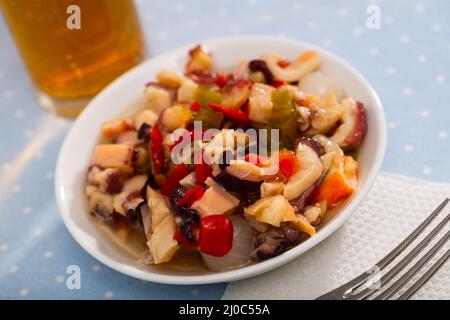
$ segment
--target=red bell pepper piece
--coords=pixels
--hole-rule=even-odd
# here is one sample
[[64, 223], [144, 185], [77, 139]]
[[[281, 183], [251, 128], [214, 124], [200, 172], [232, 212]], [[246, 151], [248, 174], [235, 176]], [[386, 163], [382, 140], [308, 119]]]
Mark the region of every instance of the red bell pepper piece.
[[282, 150], [279, 154], [279, 170], [287, 177], [289, 177], [295, 173], [297, 169], [297, 159], [295, 153], [292, 151], [286, 150]]
[[218, 74], [217, 77], [216, 83], [219, 88], [222, 88], [226, 83], [229, 77], [228, 75], [224, 74]]
[[160, 173], [163, 167], [164, 163], [164, 152], [161, 134], [157, 126], [154, 126], [151, 133], [150, 149], [153, 166], [155, 173]]
[[192, 103], [190, 108], [192, 109], [190, 110], [197, 111], [201, 108], [201, 104], [198, 102], [193, 102], [195, 103]]
[[216, 111], [221, 112], [226, 116], [232, 120], [239, 122], [249, 122], [249, 119], [246, 113], [240, 110], [238, 110], [230, 108], [217, 104], [213, 103], [210, 103], [207, 105]]
[[208, 177], [212, 177], [212, 171], [209, 165], [203, 161], [203, 159], [202, 157], [202, 161], [200, 164], [196, 164], [195, 166], [196, 184], [200, 184], [199, 185], [203, 184]]
[[286, 82], [279, 80], [274, 80], [271, 84], [273, 87], [278, 88], [286, 84]]
[[167, 178], [163, 186], [161, 187], [160, 192], [164, 195], [169, 196], [171, 191], [179, 185], [180, 180], [181, 180], [189, 174], [189, 172], [184, 163], [180, 163], [182, 164], [177, 165], [171, 173]]
[[203, 195], [205, 191], [205, 188], [199, 185], [196, 185], [195, 187], [187, 191], [183, 197], [175, 203], [178, 205], [181, 206], [187, 205], [189, 207], [191, 207], [194, 202], [200, 199]]
[[231, 220], [227, 216], [223, 215], [212, 215], [200, 219], [200, 239], [199, 243], [201, 252], [214, 256], [222, 257], [228, 253], [232, 247], [233, 239], [233, 226]]

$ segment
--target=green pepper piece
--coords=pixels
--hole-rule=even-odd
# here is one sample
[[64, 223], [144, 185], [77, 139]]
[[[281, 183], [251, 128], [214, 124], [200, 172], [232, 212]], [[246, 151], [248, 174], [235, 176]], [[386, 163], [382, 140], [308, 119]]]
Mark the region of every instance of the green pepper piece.
[[210, 103], [216, 103], [220, 104], [222, 100], [222, 95], [220, 92], [209, 90], [203, 87], [199, 86], [194, 93], [194, 100], [198, 102], [203, 106], [207, 106]]
[[211, 128], [215, 128], [219, 129], [221, 128], [221, 124], [224, 117], [224, 113], [216, 111], [211, 108], [212, 107], [206, 106], [202, 106], [199, 110], [194, 113], [193, 117], [193, 121], [202, 121], [202, 127], [207, 129]]
[[273, 90], [272, 95], [273, 109], [271, 119], [278, 119], [285, 118], [291, 115], [293, 111], [294, 107], [292, 101], [292, 97], [288, 89], [283, 89]]

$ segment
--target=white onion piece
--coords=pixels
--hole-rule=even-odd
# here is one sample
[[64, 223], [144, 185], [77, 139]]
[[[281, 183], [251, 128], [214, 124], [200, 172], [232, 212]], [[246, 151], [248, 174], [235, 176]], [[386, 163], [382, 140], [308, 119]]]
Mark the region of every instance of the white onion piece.
[[335, 81], [319, 72], [312, 72], [304, 77], [299, 83], [298, 87], [302, 91], [308, 94], [318, 95], [324, 97], [329, 93], [334, 93], [338, 102], [344, 98], [344, 91], [340, 85]]
[[233, 226], [233, 242], [231, 250], [223, 257], [212, 256], [204, 253], [201, 253], [203, 259], [207, 267], [214, 271], [222, 271], [237, 268], [246, 264], [251, 260], [250, 254], [253, 250], [254, 231], [245, 219], [240, 216], [234, 215], [230, 216]]

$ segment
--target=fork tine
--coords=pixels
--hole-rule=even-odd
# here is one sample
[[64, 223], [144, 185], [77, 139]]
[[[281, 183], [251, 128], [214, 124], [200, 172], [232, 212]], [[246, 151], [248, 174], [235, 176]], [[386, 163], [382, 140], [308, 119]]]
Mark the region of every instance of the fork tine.
[[[382, 287], [398, 274], [399, 271], [406, 267], [408, 263], [416, 257], [429, 243], [445, 226], [450, 219], [450, 213], [425, 237], [425, 238], [400, 261], [385, 274], [381, 278], [380, 282], [380, 286]], [[354, 296], [355, 299], [359, 299], [367, 297], [380, 289], [372, 288], [367, 288], [356, 294]]]
[[[403, 250], [411, 244], [421, 233], [439, 214], [449, 201], [448, 197], [417, 227], [417, 228], [388, 254], [374, 265], [382, 270], [389, 264], [399, 255], [403, 252]], [[357, 299], [366, 297], [375, 291], [367, 289], [357, 294], [351, 294], [354, 290], [359, 288], [366, 283], [371, 276], [368, 272], [364, 272], [355, 278], [335, 289], [317, 298], [318, 299]]]
[[399, 279], [393, 284], [379, 295], [374, 298], [375, 300], [388, 299], [392, 297], [396, 293], [416, 274], [420, 271], [425, 264], [430, 261], [430, 260], [448, 240], [450, 237], [450, 229], [445, 235], [445, 236], [438, 241], [427, 254], [426, 254], [411, 268]]
[[391, 262], [400, 254], [401, 254], [406, 247], [415, 240], [424, 229], [436, 218], [449, 201], [449, 198], [446, 198], [419, 226], [405, 239], [386, 256], [382, 259], [376, 264], [380, 269], [383, 269]]
[[420, 279], [403, 294], [397, 299], [400, 300], [405, 300], [409, 299], [428, 281], [440, 268], [449, 258], [450, 256], [450, 248]]

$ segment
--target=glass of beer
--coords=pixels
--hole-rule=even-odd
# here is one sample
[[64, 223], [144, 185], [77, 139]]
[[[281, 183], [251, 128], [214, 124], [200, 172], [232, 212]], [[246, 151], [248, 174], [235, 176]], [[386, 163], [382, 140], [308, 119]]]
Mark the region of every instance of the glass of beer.
[[146, 54], [146, 47], [135, 6], [133, 0], [0, 0], [0, 7], [25, 64], [36, 87], [39, 102], [44, 108], [60, 115], [72, 117], [76, 116], [93, 96], [122, 73], [142, 61]]

